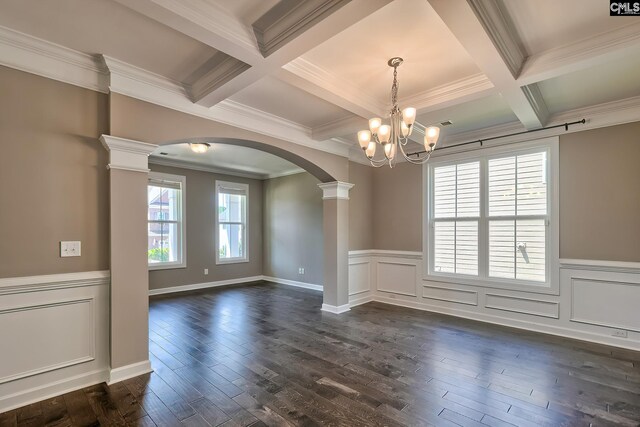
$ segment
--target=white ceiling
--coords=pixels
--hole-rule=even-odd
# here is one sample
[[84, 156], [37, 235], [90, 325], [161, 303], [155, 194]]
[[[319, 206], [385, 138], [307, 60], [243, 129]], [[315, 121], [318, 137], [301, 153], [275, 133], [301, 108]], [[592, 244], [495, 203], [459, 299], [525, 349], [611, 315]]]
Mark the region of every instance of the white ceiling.
[[[260, 125], [251, 130], [268, 127], [271, 137], [276, 127], [284, 140], [305, 139], [304, 144], [329, 144], [340, 138], [360, 157], [355, 134], [372, 115], [383, 115], [389, 103], [392, 70], [385, 64], [390, 57], [401, 56], [406, 61], [398, 70], [400, 107], [417, 106], [419, 122], [425, 126], [452, 119], [454, 125], [442, 129], [442, 137], [492, 132], [491, 127], [508, 124], [536, 128], [576, 109], [640, 95], [640, 21], [635, 17], [610, 17], [605, 0], [477, 0], [470, 3], [482, 9], [483, 14], [463, 0], [352, 0], [300, 33], [303, 19], [279, 34], [288, 41], [267, 57], [262, 56], [251, 26], [280, 0], [138, 0], [130, 2], [123, 0], [0, 0], [0, 25], [88, 54], [104, 54], [179, 82], [205, 88], [206, 93], [180, 101], [205, 110], [229, 98], [238, 108], [247, 107], [237, 122], [261, 123], [279, 117], [275, 126]], [[170, 152], [181, 160], [267, 175], [290, 170], [291, 164], [280, 164], [253, 150], [234, 156], [228, 146], [219, 146], [206, 156], [195, 157], [189, 152]], [[190, 76], [230, 72], [213, 68], [222, 62], [211, 59], [219, 51], [248, 64], [249, 69], [218, 85], [188, 80]], [[271, 24], [270, 31], [289, 23], [298, 12], [292, 9]], [[165, 148], [166, 152], [182, 149], [177, 146]], [[245, 160], [256, 155], [256, 163]]]
[[273, 77], [266, 77], [233, 95], [230, 99], [260, 110], [264, 111], [308, 127], [315, 127], [342, 118], [353, 115], [345, 110], [293, 86], [287, 84]]
[[630, 16], [624, 17], [609, 17], [608, 2], [601, 0], [503, 0], [504, 5], [513, 22], [526, 50], [531, 55], [546, 51], [562, 45], [568, 44], [631, 24], [639, 23], [637, 17]]
[[480, 71], [471, 58], [451, 33], [426, 0], [396, 0], [305, 54], [303, 58], [333, 75], [338, 80], [354, 86], [360, 91], [374, 97], [383, 105], [390, 104], [390, 92], [393, 76], [393, 69], [388, 66], [387, 61], [393, 57], [402, 57], [405, 62], [398, 69], [400, 86], [399, 95], [401, 99], [443, 84], [479, 73]]
[[634, 96], [640, 96], [640, 55], [609, 62], [590, 68], [560, 76], [540, 83], [540, 89], [550, 111], [555, 113], [613, 101]]
[[215, 49], [167, 27], [130, 9], [110, 0], [60, 0], [50, 1], [28, 0], [0, 0], [0, 25], [76, 50], [90, 54], [103, 54], [170, 78], [181, 81], [216, 53]]
[[237, 173], [262, 179], [277, 176], [304, 172], [298, 166], [277, 156], [262, 151], [240, 146], [226, 144], [212, 143], [208, 151], [204, 153], [194, 153], [187, 143], [159, 146], [151, 156], [151, 162], [164, 163], [176, 163], [176, 166], [191, 165], [207, 170], [233, 174]]

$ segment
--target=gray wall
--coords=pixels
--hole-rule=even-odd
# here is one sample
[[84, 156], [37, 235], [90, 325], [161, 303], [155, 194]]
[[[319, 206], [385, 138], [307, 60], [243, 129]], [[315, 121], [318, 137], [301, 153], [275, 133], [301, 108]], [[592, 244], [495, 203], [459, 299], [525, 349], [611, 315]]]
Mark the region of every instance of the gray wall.
[[[212, 173], [151, 164], [149, 168], [153, 171], [186, 176], [187, 267], [179, 269], [153, 270], [149, 272], [149, 288], [154, 289], [261, 275], [263, 268], [262, 262], [263, 232], [262, 228], [263, 206], [263, 185], [262, 181]], [[249, 216], [248, 221], [249, 243], [249, 263], [244, 263], [215, 265], [215, 219], [214, 215], [215, 199], [215, 179], [249, 184]], [[209, 275], [204, 275], [204, 268], [209, 268]]]
[[[0, 278], [101, 270], [109, 270], [109, 190], [107, 164], [108, 154], [97, 139], [100, 135], [108, 132], [108, 99], [107, 95], [0, 66], [0, 261]], [[82, 244], [82, 257], [59, 258], [59, 244], [60, 240], [80, 240]]]
[[367, 250], [373, 248], [373, 193], [374, 189], [373, 178], [374, 168], [354, 162], [349, 162], [349, 180], [354, 186], [349, 193], [349, 250]]
[[[322, 190], [316, 185], [320, 182], [307, 172], [293, 175], [271, 179], [264, 181], [264, 261], [263, 266], [264, 274], [268, 276], [320, 285], [323, 285], [323, 213]], [[305, 275], [298, 274], [298, 267], [305, 267]]]
[[[640, 192], [637, 188], [640, 184], [640, 121], [622, 125], [560, 135], [560, 192], [559, 196], [560, 222], [560, 258], [640, 262]], [[403, 163], [391, 169], [384, 167], [373, 170], [373, 219], [374, 249], [417, 251], [422, 251], [422, 167]]]
[[373, 223], [374, 233], [373, 249], [416, 251], [422, 251], [422, 167], [405, 162], [398, 164], [392, 168], [385, 166], [374, 170], [373, 175]]

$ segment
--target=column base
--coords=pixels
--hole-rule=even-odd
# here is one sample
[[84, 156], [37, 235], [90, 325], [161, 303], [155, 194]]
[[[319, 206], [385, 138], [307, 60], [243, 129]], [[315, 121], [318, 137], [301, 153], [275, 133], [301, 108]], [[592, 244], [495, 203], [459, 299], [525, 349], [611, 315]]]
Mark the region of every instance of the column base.
[[323, 303], [322, 306], [321, 310], [324, 311], [335, 314], [340, 314], [346, 312], [350, 310], [350, 305], [348, 304], [341, 305], [339, 306], [335, 306]]

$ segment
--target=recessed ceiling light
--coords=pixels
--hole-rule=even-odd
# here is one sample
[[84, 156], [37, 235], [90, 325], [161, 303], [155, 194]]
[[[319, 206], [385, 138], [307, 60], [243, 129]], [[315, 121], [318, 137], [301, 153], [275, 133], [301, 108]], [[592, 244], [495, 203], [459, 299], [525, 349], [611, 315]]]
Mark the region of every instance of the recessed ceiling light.
[[189, 143], [191, 150], [196, 153], [204, 153], [209, 149], [210, 145], [211, 144], [205, 143]]

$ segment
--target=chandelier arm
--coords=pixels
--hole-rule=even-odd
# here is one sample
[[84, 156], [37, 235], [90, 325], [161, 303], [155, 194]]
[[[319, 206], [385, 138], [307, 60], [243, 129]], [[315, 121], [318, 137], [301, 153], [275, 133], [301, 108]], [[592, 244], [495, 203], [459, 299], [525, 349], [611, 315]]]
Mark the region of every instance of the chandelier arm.
[[430, 158], [433, 151], [429, 151], [424, 157], [420, 158], [419, 156], [417, 160], [411, 158], [406, 154], [402, 145], [400, 145], [400, 150], [404, 158], [410, 163], [418, 165], [426, 163]]

